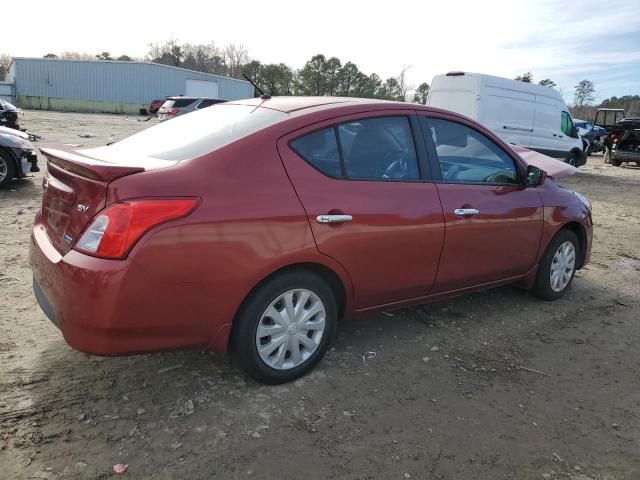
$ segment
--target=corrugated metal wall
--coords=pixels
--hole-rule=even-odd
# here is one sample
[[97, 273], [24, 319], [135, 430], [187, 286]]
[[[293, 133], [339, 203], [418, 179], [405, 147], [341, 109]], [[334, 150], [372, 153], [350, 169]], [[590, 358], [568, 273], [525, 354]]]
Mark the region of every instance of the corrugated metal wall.
[[107, 102], [146, 105], [153, 99], [174, 95], [185, 95], [186, 79], [193, 79], [218, 82], [219, 98], [229, 100], [252, 97], [254, 92], [251, 84], [245, 81], [147, 62], [93, 61], [84, 61], [30, 58], [13, 58], [13, 66], [15, 70], [15, 94], [18, 98], [25, 97], [36, 97], [58, 99], [70, 99], [94, 102]]
[[0, 99], [7, 101], [13, 104], [15, 103], [14, 90], [14, 85], [11, 83], [3, 81], [0, 81]]

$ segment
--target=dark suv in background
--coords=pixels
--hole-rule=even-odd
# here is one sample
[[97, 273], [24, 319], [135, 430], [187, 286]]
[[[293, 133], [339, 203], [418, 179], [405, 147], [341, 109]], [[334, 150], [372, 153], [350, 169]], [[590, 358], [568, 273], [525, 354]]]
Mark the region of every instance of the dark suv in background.
[[159, 109], [157, 115], [160, 121], [161, 121], [190, 112], [208, 107], [215, 104], [224, 102], [224, 100], [201, 97], [193, 97], [178, 96], [174, 97], [167, 97], [167, 99]]

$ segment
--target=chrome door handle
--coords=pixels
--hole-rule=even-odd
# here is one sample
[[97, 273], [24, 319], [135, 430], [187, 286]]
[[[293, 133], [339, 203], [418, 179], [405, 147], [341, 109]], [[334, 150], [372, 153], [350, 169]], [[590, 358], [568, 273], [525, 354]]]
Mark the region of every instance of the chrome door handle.
[[454, 210], [455, 215], [462, 216], [474, 215], [480, 213], [479, 210], [472, 208], [460, 208]]
[[353, 217], [350, 215], [318, 215], [316, 219], [318, 223], [340, 223], [352, 221]]

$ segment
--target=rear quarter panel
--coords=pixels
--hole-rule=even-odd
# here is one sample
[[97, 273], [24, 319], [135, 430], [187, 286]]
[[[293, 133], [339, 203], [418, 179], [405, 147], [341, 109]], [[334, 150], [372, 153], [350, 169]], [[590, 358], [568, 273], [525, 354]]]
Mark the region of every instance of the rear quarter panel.
[[145, 196], [198, 196], [202, 203], [189, 217], [160, 226], [146, 234], [133, 249], [129, 256], [136, 274], [125, 277], [120, 300], [124, 309], [128, 305], [140, 309], [134, 321], [141, 322], [142, 328], [158, 325], [190, 332], [190, 344], [208, 343], [217, 353], [224, 354], [232, 320], [245, 297], [260, 281], [278, 269], [293, 264], [310, 262], [322, 264], [337, 272], [345, 285], [349, 284], [347, 275], [330, 259], [317, 251], [305, 212], [293, 189], [278, 155], [273, 136], [265, 130], [199, 158], [181, 162], [175, 167], [147, 172], [118, 179], [109, 186], [107, 205], [121, 199]]

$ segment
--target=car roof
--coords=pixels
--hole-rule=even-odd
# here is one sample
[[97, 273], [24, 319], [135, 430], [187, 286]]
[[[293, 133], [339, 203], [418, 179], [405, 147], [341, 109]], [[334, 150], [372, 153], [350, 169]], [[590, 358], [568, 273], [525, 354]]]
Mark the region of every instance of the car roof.
[[234, 104], [247, 105], [267, 108], [280, 111], [285, 113], [289, 113], [301, 110], [330, 105], [338, 106], [340, 104], [344, 106], [351, 105], [372, 105], [397, 106], [405, 109], [407, 106], [418, 107], [418, 105], [401, 102], [397, 102], [382, 100], [351, 97], [308, 96], [275, 96], [267, 99], [257, 98], [229, 101], [228, 104]]

